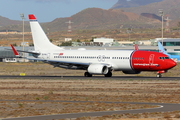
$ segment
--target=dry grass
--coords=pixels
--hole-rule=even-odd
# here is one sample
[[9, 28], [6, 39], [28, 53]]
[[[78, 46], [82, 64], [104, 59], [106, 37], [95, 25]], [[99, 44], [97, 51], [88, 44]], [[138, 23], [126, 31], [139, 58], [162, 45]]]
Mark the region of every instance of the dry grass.
[[[0, 98], [2, 100], [16, 100], [16, 102], [10, 102], [2, 101], [1, 103], [0, 116], [5, 117], [15, 117], [24, 116], [43, 115], [53, 114], [70, 113], [85, 112], [96, 111], [102, 111], [123, 110], [134, 109], [151, 108], [157, 106], [141, 105], [120, 104], [110, 103], [112, 104], [93, 102], [93, 104], [87, 101], [112, 101], [125, 102], [131, 101], [136, 102], [149, 102], [180, 103], [180, 91], [179, 87], [180, 87], [179, 81], [137, 81], [99, 80], [37, 80], [19, 80], [7, 79], [5, 80], [0, 80], [0, 91], [1, 89]], [[144, 118], [155, 117], [166, 118], [173, 115], [179, 118], [179, 112], [165, 114], [161, 113], [152, 114], [154, 113], [134, 114], [114, 115], [110, 116], [106, 116], [90, 119], [115, 118]], [[53, 102], [43, 102], [40, 100], [50, 100], [73, 101], [86, 101], [88, 102], [83, 103]], [[36, 100], [36, 102], [28, 102], [22, 101], [18, 102], [18, 100]], [[82, 119], [88, 119], [87, 117]]]
[[[20, 75], [20, 73], [26, 73], [26, 75], [30, 75], [47, 76], [83, 76], [85, 71], [79, 70], [73, 70], [58, 68], [57, 67], [55, 68], [51, 65], [39, 62], [40, 63], [0, 63], [0, 75]], [[171, 69], [166, 73], [163, 74], [164, 77], [171, 77], [175, 76], [176, 77], [180, 77], [179, 71], [180, 69], [180, 63], [178, 63], [178, 65], [172, 69]], [[152, 77], [156, 76], [156, 72], [142, 72], [142, 73], [135, 75], [136, 76], [148, 76]], [[119, 72], [115, 72], [117, 71], [113, 72], [113, 76], [122, 76], [120, 75], [126, 76], [121, 71]], [[130, 76], [134, 76], [129, 74], [127, 75]]]
[[[147, 102], [170, 103], [180, 103], [180, 81], [163, 81], [163, 79], [158, 81], [138, 80], [127, 80], [129, 81], [121, 80], [93, 80], [93, 78], [86, 80], [67, 80], [60, 78], [61, 79], [39, 79], [38, 80], [32, 79], [0, 79], [0, 99], [5, 101], [0, 101], [0, 114], [1, 118], [14, 117], [24, 116], [45, 115], [54, 114], [83, 112], [96, 111], [123, 110], [134, 109], [151, 108], [157, 106], [141, 105], [120, 104], [110, 103], [99, 103], [95, 101], [133, 102]], [[0, 71], [1, 75], [19, 75], [19, 73], [24, 72], [28, 75], [55, 75], [59, 76], [64, 75], [81, 75], [84, 71], [73, 71], [56, 68], [46, 64], [40, 63], [0, 63]], [[89, 117], [77, 118], [77, 120], [113, 120], [111, 119], [131, 120], [133, 117], [133, 120], [178, 120], [180, 115], [179, 110], [174, 112], [162, 113], [153, 113], [131, 114], [125, 114], [97, 117]], [[82, 103], [58, 102], [49, 102], [47, 100], [75, 101], [86, 101], [88, 102]], [[179, 68], [178, 66], [168, 72], [171, 72], [171, 76], [178, 74]], [[36, 100], [31, 102], [23, 101], [17, 101], [20, 100]], [[8, 102], [4, 100], [17, 100], [13, 102]], [[48, 102], [42, 102], [41, 100], [44, 100]], [[93, 103], [87, 101], [94, 101]], [[147, 75], [144, 72], [143, 75]]]
[[59, 68], [55, 68], [51, 65], [43, 63], [39, 62], [41, 63], [0, 63], [0, 75], [20, 75], [20, 73], [26, 73], [26, 75], [33, 75], [44, 76], [42, 75], [49, 76], [57, 76], [72, 75], [76, 75], [74, 74], [80, 75], [82, 74], [83, 76], [83, 71], [75, 70], [68, 70]]

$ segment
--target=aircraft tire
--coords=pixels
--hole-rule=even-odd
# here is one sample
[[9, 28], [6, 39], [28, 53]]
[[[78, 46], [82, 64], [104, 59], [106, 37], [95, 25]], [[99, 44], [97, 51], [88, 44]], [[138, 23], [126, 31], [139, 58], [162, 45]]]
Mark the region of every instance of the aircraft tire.
[[162, 77], [162, 74], [157, 74], [157, 77], [160, 78]]
[[110, 70], [108, 73], [103, 76], [107, 77], [112, 77], [112, 72]]
[[84, 75], [86, 77], [92, 77], [92, 74], [88, 73], [90, 72], [85, 72]]

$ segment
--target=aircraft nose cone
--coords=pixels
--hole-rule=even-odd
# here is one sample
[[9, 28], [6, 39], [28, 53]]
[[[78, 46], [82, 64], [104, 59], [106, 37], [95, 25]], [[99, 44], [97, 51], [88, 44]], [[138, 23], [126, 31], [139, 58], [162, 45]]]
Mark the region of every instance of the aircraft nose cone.
[[176, 62], [172, 60], [173, 61], [169, 63], [170, 67], [172, 68], [176, 66], [178, 64]]

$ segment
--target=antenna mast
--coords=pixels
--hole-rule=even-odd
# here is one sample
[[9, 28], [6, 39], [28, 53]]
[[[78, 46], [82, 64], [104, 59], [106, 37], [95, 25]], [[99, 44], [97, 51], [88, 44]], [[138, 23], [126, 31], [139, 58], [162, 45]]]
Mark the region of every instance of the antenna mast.
[[169, 26], [169, 22], [172, 20], [168, 18], [170, 17], [168, 15], [166, 19], [165, 18], [166, 22], [166, 27], [165, 31], [168, 32], [170, 32]]
[[71, 22], [71, 17], [67, 18], [69, 19], [69, 21], [65, 23], [68, 23], [68, 32], [69, 34], [72, 33], [72, 23], [74, 22]]

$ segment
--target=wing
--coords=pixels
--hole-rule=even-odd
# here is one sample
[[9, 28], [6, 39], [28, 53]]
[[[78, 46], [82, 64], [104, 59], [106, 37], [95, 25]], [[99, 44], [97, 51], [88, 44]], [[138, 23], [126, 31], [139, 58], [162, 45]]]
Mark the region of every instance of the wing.
[[[90, 63], [77, 62], [73, 62], [58, 60], [50, 60], [46, 59], [32, 58], [27, 58], [25, 59], [34, 60], [41, 61], [45, 63], [47, 63], [54, 66], [54, 67], [58, 67], [68, 69], [74, 69], [83, 70], [87, 70], [87, 68], [93, 63], [88, 62]], [[112, 69], [112, 65], [105, 63], [96, 63], [98, 64], [102, 64], [100, 65], [104, 64], [102, 65], [109, 67], [107, 68]], [[92, 64], [97, 64], [95, 63], [94, 63]]]
[[[76, 62], [70, 62], [58, 60], [50, 60], [44, 59], [32, 58], [28, 58], [26, 59], [32, 60], [43, 61], [41, 62], [47, 63], [54, 66], [55, 67], [59, 67], [67, 69], [76, 69], [83, 70], [87, 70], [87, 69], [91, 63]], [[106, 66], [111, 66], [108, 64], [103, 64]]]

